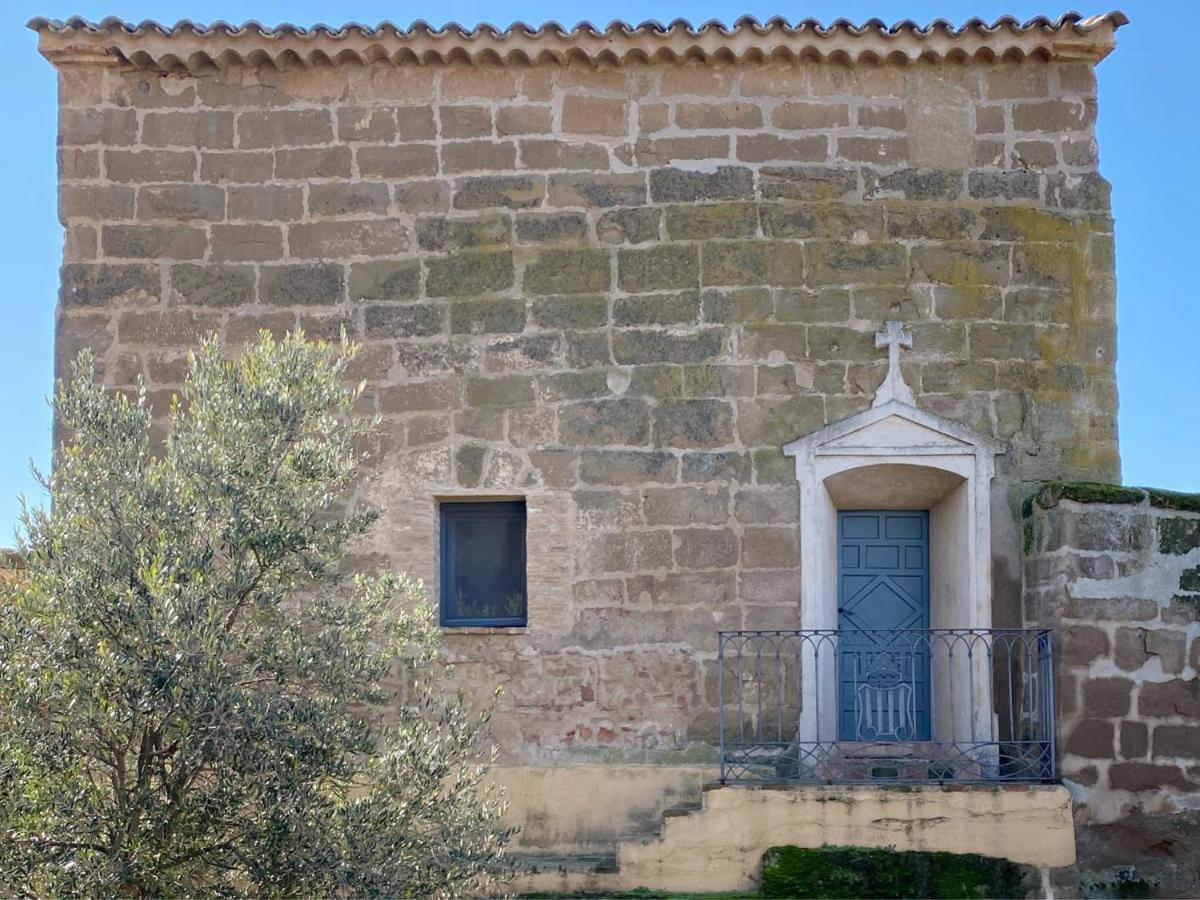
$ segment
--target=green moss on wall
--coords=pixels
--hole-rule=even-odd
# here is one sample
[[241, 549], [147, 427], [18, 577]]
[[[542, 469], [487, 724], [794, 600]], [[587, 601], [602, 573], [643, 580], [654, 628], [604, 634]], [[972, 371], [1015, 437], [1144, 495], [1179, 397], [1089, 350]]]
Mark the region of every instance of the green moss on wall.
[[1025, 896], [1028, 869], [1006, 860], [975, 855], [830, 846], [811, 848], [786, 846], [769, 849], [764, 855], [762, 874], [762, 897], [774, 898], [1004, 898]]
[[1146, 499], [1145, 489], [1095, 482], [1056, 482], [1045, 483], [1035, 496], [1037, 504], [1043, 508], [1051, 508], [1063, 499], [1084, 503], [1132, 504], [1140, 503]]
[[1137, 504], [1149, 499], [1150, 505], [1157, 508], [1190, 512], [1200, 512], [1200, 493], [1186, 493], [1150, 488], [1132, 487], [1096, 482], [1067, 482], [1054, 481], [1044, 483], [1022, 503], [1022, 515], [1029, 518], [1035, 505], [1050, 509], [1063, 499], [1084, 503]]
[[1159, 508], [1190, 512], [1200, 512], [1200, 493], [1185, 493], [1154, 489], [1148, 489], [1149, 496], [1151, 505]]

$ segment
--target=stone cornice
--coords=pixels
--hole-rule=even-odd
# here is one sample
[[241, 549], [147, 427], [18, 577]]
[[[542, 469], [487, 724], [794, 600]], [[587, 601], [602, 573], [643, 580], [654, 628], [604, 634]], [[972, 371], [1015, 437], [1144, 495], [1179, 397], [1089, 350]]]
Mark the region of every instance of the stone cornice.
[[422, 21], [403, 29], [387, 22], [375, 27], [350, 24], [337, 29], [322, 25], [307, 29], [289, 25], [268, 28], [252, 21], [238, 27], [221, 22], [206, 26], [183, 20], [170, 28], [151, 21], [133, 24], [109, 17], [96, 24], [77, 18], [59, 22], [37, 17], [27, 24], [39, 33], [39, 49], [53, 64], [99, 62], [165, 71], [269, 65], [279, 68], [318, 67], [349, 63], [439, 64], [443, 63], [514, 64], [575, 60], [605, 63], [699, 60], [750, 61], [773, 58], [825, 60], [866, 64], [1040, 58], [1099, 62], [1115, 47], [1115, 31], [1129, 21], [1121, 12], [1085, 18], [1073, 12], [1056, 20], [1040, 17], [1023, 22], [1007, 16], [990, 24], [975, 18], [956, 28], [942, 19], [922, 27], [908, 20], [888, 26], [876, 18], [858, 26], [841, 19], [827, 26], [809, 18], [793, 25], [778, 16], [763, 23], [745, 16], [729, 27], [712, 21], [697, 28], [682, 20], [636, 25], [616, 21], [601, 30], [585, 22], [569, 30], [553, 22], [534, 28], [519, 22], [502, 31], [486, 24], [467, 30], [453, 23], [438, 30]]

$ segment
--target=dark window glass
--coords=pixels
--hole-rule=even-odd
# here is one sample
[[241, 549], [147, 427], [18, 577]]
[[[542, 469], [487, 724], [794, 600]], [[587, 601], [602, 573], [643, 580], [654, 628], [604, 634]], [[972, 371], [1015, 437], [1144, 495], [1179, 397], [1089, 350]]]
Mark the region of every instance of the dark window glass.
[[521, 626], [526, 624], [526, 510], [524, 501], [509, 502], [446, 502], [441, 504], [441, 619], [443, 625]]

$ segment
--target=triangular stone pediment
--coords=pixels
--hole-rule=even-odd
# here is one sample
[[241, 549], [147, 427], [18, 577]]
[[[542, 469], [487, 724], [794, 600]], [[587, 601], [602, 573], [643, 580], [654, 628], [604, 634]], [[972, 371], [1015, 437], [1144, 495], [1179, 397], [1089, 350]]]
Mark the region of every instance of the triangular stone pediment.
[[911, 404], [896, 399], [864, 411], [791, 442], [783, 447], [784, 454], [795, 456], [805, 452], [817, 455], [855, 453], [894, 453], [899, 455], [915, 452], [930, 453], [973, 454], [981, 450], [999, 451], [992, 441], [951, 420], [926, 412]]
[[843, 449], [858, 449], [863, 447], [914, 448], [946, 447], [953, 448], [971, 448], [972, 444], [901, 415], [892, 415], [867, 424], [847, 434], [833, 438], [819, 447], [824, 450]]

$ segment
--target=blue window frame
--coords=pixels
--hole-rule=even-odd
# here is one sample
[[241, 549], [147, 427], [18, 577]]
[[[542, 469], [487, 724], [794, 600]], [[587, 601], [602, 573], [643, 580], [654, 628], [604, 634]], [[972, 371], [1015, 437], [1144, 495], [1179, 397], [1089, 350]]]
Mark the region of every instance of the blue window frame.
[[492, 502], [444, 502], [440, 504], [440, 616], [442, 625], [450, 627], [485, 626], [524, 626], [527, 622], [526, 557], [526, 506], [524, 501]]

